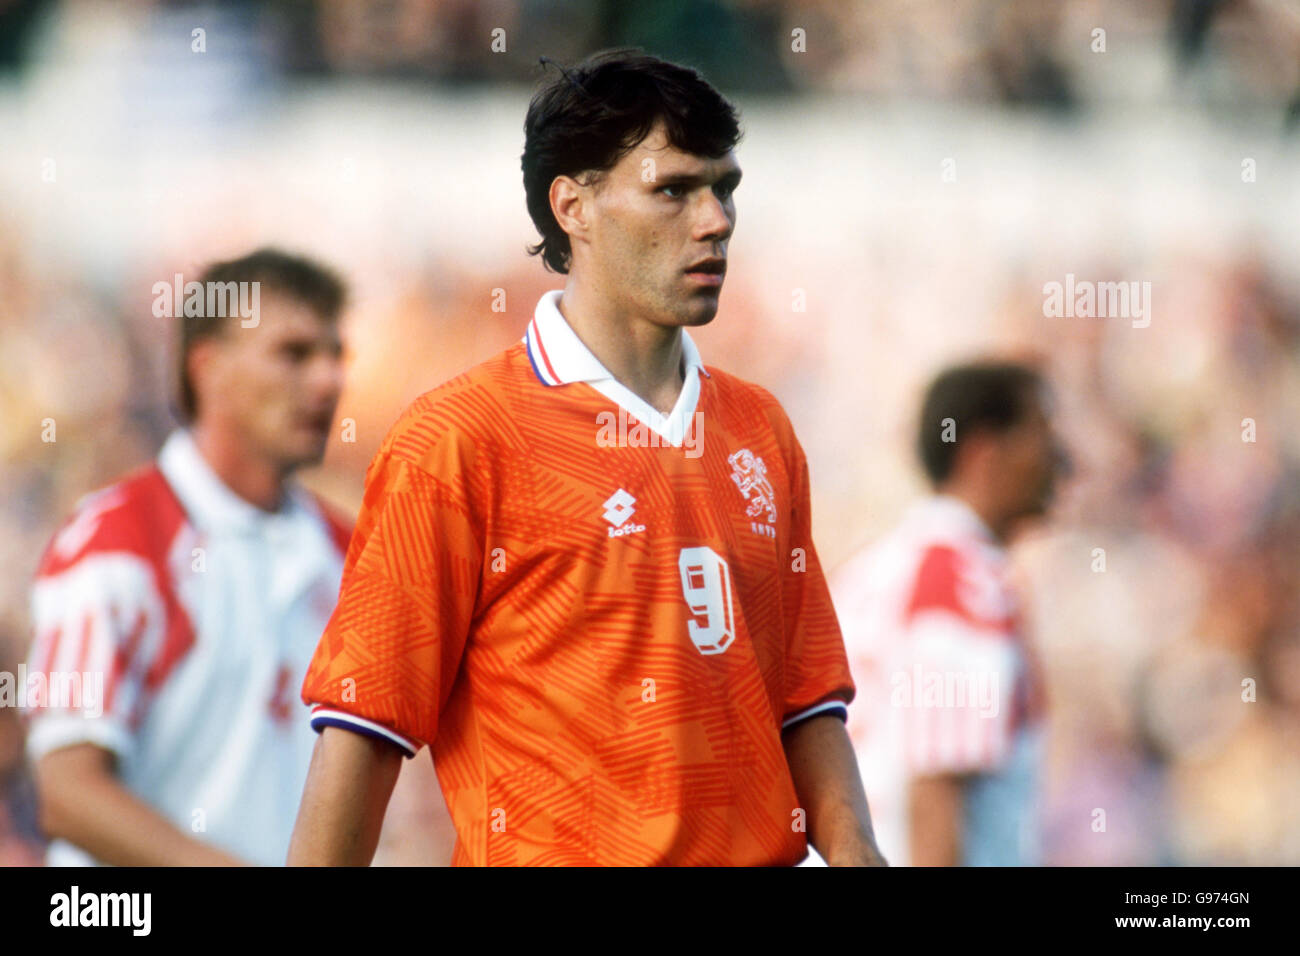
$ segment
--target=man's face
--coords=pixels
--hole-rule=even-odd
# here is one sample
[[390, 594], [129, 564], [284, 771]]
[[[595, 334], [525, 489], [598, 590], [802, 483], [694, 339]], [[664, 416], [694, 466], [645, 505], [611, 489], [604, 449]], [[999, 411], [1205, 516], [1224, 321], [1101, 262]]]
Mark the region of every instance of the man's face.
[[583, 267], [600, 287], [627, 312], [664, 326], [696, 326], [708, 323], [716, 314], [726, 265], [727, 247], [736, 219], [733, 193], [743, 175], [732, 151], [717, 160], [694, 156], [670, 145], [660, 123], [592, 187], [583, 187], [591, 199]]
[[192, 377], [198, 397], [200, 420], [214, 420], [236, 431], [250, 447], [286, 472], [298, 467], [317, 463], [322, 459], [343, 382], [342, 348], [336, 321], [326, 321], [308, 306], [290, 296], [262, 288], [259, 321], [255, 327], [243, 327], [238, 318], [231, 318], [221, 333], [195, 347], [207, 349]]
[[1039, 395], [1032, 400], [1024, 420], [998, 436], [998, 471], [1003, 480], [999, 482], [1006, 497], [1006, 512], [1013, 517], [1030, 517], [1044, 514], [1052, 502], [1056, 482], [1064, 460], [1062, 449], [1048, 417], [1045, 396]]

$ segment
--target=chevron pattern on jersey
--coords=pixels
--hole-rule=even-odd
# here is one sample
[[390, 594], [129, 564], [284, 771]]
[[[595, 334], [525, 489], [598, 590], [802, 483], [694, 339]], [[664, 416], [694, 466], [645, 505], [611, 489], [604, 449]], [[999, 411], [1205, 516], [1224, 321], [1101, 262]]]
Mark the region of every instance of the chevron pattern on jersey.
[[763, 390], [712, 368], [701, 380], [699, 455], [668, 445], [609, 446], [599, 438], [599, 416], [619, 408], [590, 384], [543, 385], [520, 344], [419, 398], [394, 426], [369, 469], [364, 503], [345, 569], [340, 599], [302, 689], [305, 701], [380, 724], [417, 747], [429, 744], [459, 837], [454, 863], [516, 865], [791, 864], [806, 855], [805, 834], [791, 825], [798, 802], [780, 741], [782, 720], [823, 701], [852, 699], [853, 690], [839, 629], [810, 534], [806, 459], [779, 404]]

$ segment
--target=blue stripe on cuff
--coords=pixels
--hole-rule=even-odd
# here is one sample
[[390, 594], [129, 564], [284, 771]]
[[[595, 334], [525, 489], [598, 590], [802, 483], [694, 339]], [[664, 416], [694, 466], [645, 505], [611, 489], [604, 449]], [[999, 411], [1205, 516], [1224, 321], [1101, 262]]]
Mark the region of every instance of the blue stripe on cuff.
[[830, 715], [836, 716], [846, 723], [848, 719], [847, 704], [839, 700], [831, 700], [812, 706], [785, 719], [781, 725], [782, 732], [787, 729], [815, 716]]
[[321, 715], [311, 717], [311, 727], [319, 733], [325, 727], [330, 726], [348, 730], [361, 735], [384, 741], [401, 750], [408, 759], [416, 756], [416, 751], [399, 742], [394, 737], [332, 715]]

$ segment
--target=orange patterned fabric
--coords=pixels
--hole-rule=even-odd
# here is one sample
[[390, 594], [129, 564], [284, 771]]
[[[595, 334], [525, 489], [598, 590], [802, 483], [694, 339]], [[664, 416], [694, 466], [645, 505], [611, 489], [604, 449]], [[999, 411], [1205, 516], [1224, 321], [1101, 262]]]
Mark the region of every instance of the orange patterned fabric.
[[303, 685], [303, 699], [315, 707], [313, 723], [376, 731], [413, 751], [429, 744], [458, 837], [454, 864], [794, 864], [807, 854], [796, 795], [781, 743], [782, 724], [811, 714], [843, 712], [854, 691], [836, 618], [810, 534], [807, 465], [787, 418], [770, 393], [716, 370], [702, 372], [692, 442], [668, 446], [588, 383], [547, 385], [523, 343], [417, 399], [392, 429], [368, 470], [364, 502], [346, 560], [340, 599]]

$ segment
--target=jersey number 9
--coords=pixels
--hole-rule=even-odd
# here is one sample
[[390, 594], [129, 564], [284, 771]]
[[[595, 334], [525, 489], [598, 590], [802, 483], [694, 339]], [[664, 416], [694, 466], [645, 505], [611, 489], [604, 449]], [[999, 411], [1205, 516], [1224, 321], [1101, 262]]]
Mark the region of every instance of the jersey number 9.
[[694, 618], [688, 622], [688, 632], [691, 640], [701, 654], [709, 655], [723, 653], [734, 642], [732, 597], [729, 570], [725, 561], [710, 548], [702, 546], [682, 549], [679, 556], [679, 567], [684, 598]]

